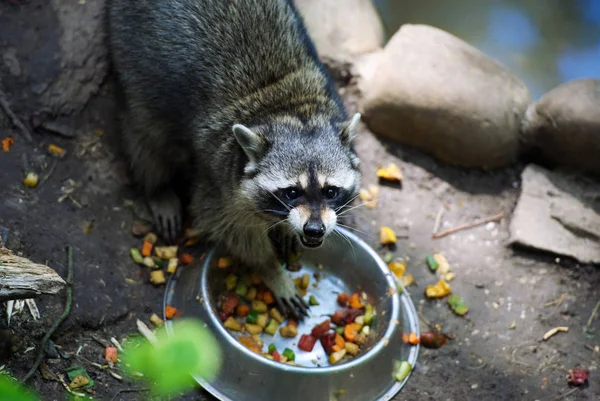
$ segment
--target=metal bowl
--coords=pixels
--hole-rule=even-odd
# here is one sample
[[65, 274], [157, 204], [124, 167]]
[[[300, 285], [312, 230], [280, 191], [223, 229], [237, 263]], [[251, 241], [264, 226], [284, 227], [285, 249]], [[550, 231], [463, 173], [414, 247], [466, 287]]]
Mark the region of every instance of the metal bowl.
[[[217, 378], [209, 383], [195, 376], [196, 381], [219, 400], [236, 401], [272, 400], [301, 401], [328, 401], [332, 400], [347, 401], [389, 400], [400, 391], [409, 377], [398, 383], [392, 375], [396, 361], [407, 361], [415, 367], [419, 347], [406, 344], [402, 339], [402, 334], [413, 332], [419, 335], [418, 319], [412, 302], [406, 291], [398, 292], [396, 288], [402, 288], [379, 255], [355, 235], [338, 227], [335, 233], [326, 239], [326, 243], [318, 249], [305, 250], [302, 259], [303, 271], [289, 274], [294, 276], [318, 271], [322, 276], [316, 288], [309, 288], [309, 293], [316, 297], [321, 305], [311, 307], [310, 316], [298, 326], [298, 336], [293, 339], [265, 335], [265, 344], [274, 343], [281, 352], [286, 346], [296, 351], [296, 363], [308, 366], [295, 366], [274, 362], [249, 350], [236, 340], [236, 336], [224, 328], [218, 316], [216, 301], [223, 288], [226, 272], [216, 267], [218, 257], [227, 255], [220, 249], [211, 249], [196, 265], [180, 268], [167, 284], [164, 303], [182, 311], [184, 316], [197, 318], [203, 321], [215, 335], [223, 350], [223, 366]], [[319, 341], [311, 353], [298, 351], [296, 344], [301, 334], [307, 333], [336, 309], [337, 293], [344, 291], [350, 293], [363, 290], [369, 297], [377, 312], [368, 341], [354, 358], [330, 366]], [[172, 333], [173, 326], [167, 321], [167, 330]]]

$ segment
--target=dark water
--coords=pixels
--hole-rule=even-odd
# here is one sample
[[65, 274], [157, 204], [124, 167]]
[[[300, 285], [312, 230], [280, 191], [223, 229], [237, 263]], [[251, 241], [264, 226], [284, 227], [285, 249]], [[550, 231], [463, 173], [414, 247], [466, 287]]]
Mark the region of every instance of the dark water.
[[509, 68], [528, 85], [535, 98], [561, 83], [578, 78], [600, 78], [600, 0], [374, 0], [386, 27], [388, 37], [394, 34], [402, 24], [408, 23], [432, 25], [445, 30], [473, 45]]

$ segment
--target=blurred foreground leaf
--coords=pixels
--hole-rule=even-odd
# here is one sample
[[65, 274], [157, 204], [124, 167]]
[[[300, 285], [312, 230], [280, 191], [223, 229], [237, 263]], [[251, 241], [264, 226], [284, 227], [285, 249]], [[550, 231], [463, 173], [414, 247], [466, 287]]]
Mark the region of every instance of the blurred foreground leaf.
[[3, 373], [0, 377], [0, 400], [7, 401], [37, 401], [41, 400], [38, 396], [26, 388], [20, 385], [17, 381], [12, 379], [8, 376]]

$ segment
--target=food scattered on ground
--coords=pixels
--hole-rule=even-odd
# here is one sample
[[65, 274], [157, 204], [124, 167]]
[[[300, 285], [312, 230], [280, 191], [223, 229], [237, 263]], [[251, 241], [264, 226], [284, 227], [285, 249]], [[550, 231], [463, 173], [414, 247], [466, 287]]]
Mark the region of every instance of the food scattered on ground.
[[177, 308], [167, 305], [165, 308], [165, 317], [168, 319], [172, 319], [177, 316], [178, 312]]
[[439, 348], [445, 345], [448, 340], [448, 336], [442, 333], [433, 331], [426, 332], [422, 332], [420, 335], [420, 344], [426, 348], [435, 349]]
[[105, 347], [105, 360], [109, 365], [114, 364], [116, 364], [118, 360], [118, 352], [116, 347], [109, 346], [111, 347]]
[[162, 327], [164, 323], [162, 319], [155, 313], [153, 313], [150, 317], [149, 319], [152, 324], [157, 327]]
[[588, 379], [589, 373], [589, 371], [580, 368], [577, 368], [573, 369], [569, 369], [568, 371], [567, 378], [567, 382], [570, 384], [577, 386], [583, 385]]
[[373, 209], [377, 207], [377, 203], [379, 195], [379, 187], [375, 185], [370, 185], [368, 189], [362, 188], [359, 192], [359, 199], [364, 203], [367, 208]]
[[389, 181], [393, 181], [398, 182], [402, 181], [403, 177], [401, 172], [398, 166], [394, 163], [390, 163], [387, 167], [377, 169], [377, 177], [384, 180]]
[[397, 241], [397, 237], [395, 233], [390, 227], [384, 226], [380, 228], [380, 241], [381, 245], [391, 245], [396, 243]]
[[2, 140], [2, 148], [4, 152], [9, 152], [11, 148], [14, 143], [14, 139], [12, 137], [8, 137]]
[[429, 299], [436, 298], [442, 298], [447, 296], [451, 293], [451, 289], [450, 285], [443, 280], [439, 280], [437, 284], [433, 285], [426, 286], [425, 290], [425, 294]]
[[404, 262], [398, 261], [394, 261], [390, 263], [389, 262], [388, 267], [390, 270], [396, 277], [401, 278], [404, 274], [406, 269], [406, 265], [408, 265]]
[[569, 330], [569, 328], [565, 326], [560, 326], [552, 329], [545, 333], [543, 337], [544, 340], [547, 340], [559, 332], [568, 332]]
[[56, 145], [52, 144], [51, 143], [48, 147], [48, 152], [52, 155], [56, 157], [61, 158], [65, 156], [66, 152], [64, 149]]
[[[292, 363], [296, 360], [294, 352], [312, 352], [317, 343], [321, 344], [330, 364], [336, 364], [345, 359], [351, 358], [360, 352], [360, 346], [366, 342], [370, 332], [370, 326], [374, 320], [376, 313], [366, 294], [357, 292], [352, 294], [342, 293], [338, 294], [335, 307], [342, 307], [334, 311], [332, 316], [306, 331], [306, 329], [300, 329], [297, 321], [290, 319], [286, 320], [275, 306], [273, 295], [264, 285], [259, 276], [248, 274], [236, 274], [234, 269], [226, 275], [224, 282], [225, 290], [218, 298], [219, 315], [225, 328], [233, 334], [238, 333], [237, 338], [248, 349], [276, 362]], [[303, 274], [293, 280], [298, 290], [308, 297], [308, 302], [312, 305], [323, 305], [307, 292], [311, 287], [311, 275]], [[298, 349], [289, 348], [277, 351], [274, 344], [269, 345], [267, 353], [262, 348], [267, 338], [275, 336], [298, 340], [292, 344]]]
[[436, 268], [437, 272], [438, 275], [441, 276], [446, 274], [450, 271], [450, 267], [448, 262], [444, 255], [440, 253], [438, 253], [433, 255], [433, 258], [438, 267]]
[[426, 260], [427, 264], [432, 272], [434, 272], [438, 269], [439, 265], [438, 263], [433, 256], [429, 255], [426, 258]]
[[67, 371], [67, 375], [70, 381], [69, 387], [72, 389], [86, 389], [91, 387], [94, 385], [94, 381], [90, 378], [85, 369], [79, 366], [74, 366]]
[[411, 332], [409, 335], [408, 342], [413, 345], [416, 345], [420, 343], [420, 338], [415, 334], [417, 333]]
[[153, 270], [150, 274], [150, 282], [155, 285], [161, 285], [166, 283], [166, 279], [163, 271], [161, 270]]
[[33, 172], [28, 172], [25, 177], [24, 181], [24, 185], [29, 188], [34, 188], [38, 185], [39, 179], [39, 175]]
[[464, 316], [468, 311], [468, 306], [465, 301], [462, 297], [455, 294], [453, 294], [448, 297], [448, 303], [453, 312], [460, 316]]
[[178, 250], [178, 246], [158, 246], [154, 248], [154, 251], [156, 256], [163, 260], [167, 260], [172, 259], [177, 257]]
[[394, 365], [394, 371], [393, 375], [396, 381], [400, 382], [404, 380], [410, 373], [412, 369], [412, 367], [408, 361], [396, 361]]
[[411, 274], [406, 274], [399, 278], [399, 279], [401, 283], [404, 288], [408, 287], [413, 284], [414, 284], [415, 281], [413, 275]]
[[152, 251], [153, 245], [150, 241], [144, 240], [142, 246], [141, 255], [144, 257], [148, 257], [151, 255]]

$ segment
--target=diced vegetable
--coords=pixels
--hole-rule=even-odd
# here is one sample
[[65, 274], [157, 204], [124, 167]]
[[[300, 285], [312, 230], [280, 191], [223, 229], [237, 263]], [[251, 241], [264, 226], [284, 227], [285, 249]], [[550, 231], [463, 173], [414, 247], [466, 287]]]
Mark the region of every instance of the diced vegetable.
[[227, 290], [230, 291], [231, 291], [236, 288], [238, 279], [237, 275], [231, 274], [229, 274], [225, 279], [225, 285]]
[[258, 320], [259, 312], [255, 310], [252, 310], [247, 316], [247, 320], [246, 318], [247, 323], [254, 324], [256, 324]]
[[353, 342], [358, 345], [362, 345], [362, 344], [366, 343], [367, 339], [366, 335], [362, 333], [360, 333], [356, 335]]
[[140, 252], [137, 248], [131, 248], [130, 251], [131, 258], [132, 258], [134, 262], [138, 264], [142, 264], [143, 262], [143, 257]]
[[345, 349], [349, 355], [355, 355], [359, 352], [359, 348], [358, 345], [355, 344], [350, 342], [345, 342]]
[[448, 262], [446, 258], [445, 258], [443, 254], [438, 253], [438, 254], [433, 255], [434, 260], [436, 261], [439, 267], [438, 266], [437, 272], [439, 275], [443, 275], [449, 272], [450, 271], [450, 267]]
[[332, 348], [335, 352], [340, 351], [340, 350], [345, 348], [345, 342], [344, 338], [340, 335], [336, 333], [334, 342], [334, 346]]
[[425, 291], [425, 295], [429, 298], [443, 298], [451, 293], [451, 288], [448, 283], [443, 280], [439, 280], [439, 282], [434, 285], [426, 286]]
[[190, 264], [193, 262], [194, 258], [191, 254], [187, 253], [182, 253], [179, 258], [182, 264]]
[[167, 271], [169, 274], [173, 274], [176, 272], [178, 265], [179, 260], [176, 258], [172, 258], [168, 260]]
[[12, 137], [8, 137], [2, 140], [2, 148], [4, 152], [9, 152], [13, 144], [14, 146], [14, 140]]
[[416, 333], [412, 332], [409, 335], [408, 342], [413, 345], [415, 345], [419, 344], [420, 340], [419, 337], [417, 337]]
[[335, 312], [331, 318], [331, 322], [338, 326], [344, 325], [353, 322], [355, 318], [365, 313], [359, 309], [342, 309]]
[[344, 337], [346, 341], [354, 342], [356, 336], [359, 332], [362, 326], [356, 323], [350, 323], [345, 326], [344, 331]]
[[276, 308], [272, 308], [269, 312], [270, 317], [271, 317], [275, 320], [280, 324], [285, 320], [283, 316], [281, 314]]
[[257, 291], [256, 287], [250, 287], [247, 292], [244, 298], [249, 301], [253, 301], [256, 297]]
[[358, 293], [353, 293], [355, 294], [352, 294], [349, 300], [349, 304], [351, 308], [356, 309], [361, 309], [363, 306], [361, 302], [359, 297], [360, 297]]
[[462, 297], [455, 294], [452, 294], [448, 299], [448, 303], [453, 312], [460, 316], [461, 316], [465, 315], [468, 311], [468, 306], [465, 301]]
[[263, 330], [263, 329], [260, 325], [256, 324], [254, 324], [246, 323], [244, 326], [245, 330], [254, 335], [254, 334], [258, 334], [262, 332]]
[[262, 301], [255, 300], [253, 301], [252, 302], [252, 309], [261, 313], [267, 312], [267, 305]]
[[346, 354], [346, 350], [345, 348], [333, 353], [329, 356], [329, 361], [331, 364], [335, 364], [339, 362]]
[[63, 158], [66, 152], [63, 148], [62, 148], [56, 145], [52, 144], [51, 143], [48, 147], [48, 152], [52, 155], [56, 157]]
[[447, 343], [448, 338], [445, 334], [437, 332], [433, 332], [425, 332], [421, 333], [420, 338], [420, 344], [427, 348], [436, 349], [441, 347]]
[[289, 326], [284, 326], [280, 328], [280, 332], [281, 336], [287, 338], [291, 338], [296, 337], [298, 333], [296, 328], [297, 327], [288, 325]]
[[246, 305], [238, 305], [236, 309], [236, 315], [240, 317], [247, 317], [250, 311], [248, 306]]
[[287, 326], [288, 324], [288, 326], [292, 326], [297, 328], [298, 326], [298, 322], [296, 320], [290, 319], [289, 318]]
[[233, 259], [230, 257], [222, 257], [218, 259], [218, 263], [217, 264], [218, 268], [227, 268], [232, 266], [233, 264]]
[[118, 353], [117, 348], [110, 346], [105, 348], [105, 361], [110, 364], [112, 363], [113, 364], [117, 363], [118, 359]]
[[153, 245], [158, 241], [158, 239], [157, 235], [151, 232], [148, 232], [144, 237], [143, 241], [148, 242]]
[[173, 319], [177, 313], [178, 312], [177, 308], [170, 306], [167, 305], [165, 308], [165, 317], [168, 319]]
[[147, 257], [151, 255], [152, 251], [153, 245], [151, 242], [144, 240], [141, 252], [142, 256]]
[[266, 327], [267, 323], [269, 319], [268, 315], [266, 313], [262, 313], [261, 315], [260, 313], [257, 319], [256, 324], [262, 327], [262, 328]]
[[152, 257], [152, 258], [154, 262], [154, 268], [159, 269], [163, 267], [163, 260], [155, 256]]
[[409, 362], [405, 361], [401, 361], [403, 362], [396, 362], [394, 368], [393, 377], [394, 375], [395, 380], [400, 382], [404, 380], [410, 373], [412, 369], [412, 367]]
[[307, 289], [310, 283], [310, 277], [308, 274], [304, 274], [301, 279], [301, 288], [305, 290]]
[[275, 362], [279, 362], [281, 361], [281, 357], [279, 353], [276, 350], [272, 352], [273, 359]]
[[337, 334], [334, 332], [323, 334], [319, 339], [327, 355], [329, 355], [334, 352], [333, 351], [333, 347], [335, 344], [335, 339], [336, 335]]
[[362, 326], [361, 333], [364, 334], [366, 336], [368, 336], [370, 333], [370, 326], [364, 326], [363, 328]]
[[241, 343], [249, 349], [254, 352], [259, 353], [261, 352], [261, 348], [254, 338], [251, 336], [242, 336], [238, 338], [238, 339]]
[[150, 282], [155, 285], [161, 285], [166, 283], [166, 279], [163, 271], [161, 270], [154, 270], [150, 272]]
[[263, 302], [267, 305], [270, 305], [274, 303], [275, 301], [273, 296], [271, 292], [269, 291], [265, 291], [264, 294], [263, 298]]
[[385, 253], [382, 258], [387, 265], [388, 263], [388, 265], [393, 261], [394, 255], [393, 253], [388, 251], [388, 252]]
[[145, 266], [150, 268], [154, 268], [156, 266], [155, 261], [150, 257], [148, 256], [143, 258], [142, 263]]
[[365, 308], [365, 313], [363, 321], [364, 321], [364, 324], [369, 325], [371, 324], [374, 314], [374, 309], [372, 305], [371, 304], [367, 304]]
[[[412, 274], [406, 274], [399, 278], [400, 283], [401, 281], [402, 286], [406, 288], [407, 287], [413, 284], [415, 280]], [[399, 290], [401, 290], [400, 287]]]
[[237, 331], [241, 331], [242, 329], [242, 325], [234, 318], [230, 316], [224, 323], [224, 327], [231, 330]]
[[378, 168], [376, 173], [378, 178], [389, 181], [393, 181], [398, 182], [402, 181], [403, 177], [401, 171], [397, 165], [391, 162], [387, 167]]
[[303, 334], [300, 339], [298, 344], [298, 348], [304, 351], [311, 352], [313, 352], [312, 351], [317, 340], [317, 338], [311, 335]]
[[347, 293], [343, 292], [339, 294], [338, 293], [337, 301], [340, 306], [345, 307], [347, 304], [349, 299], [349, 295]]
[[309, 305], [313, 306], [317, 306], [320, 305], [320, 304], [316, 298], [312, 295], [309, 298]]
[[343, 336], [344, 332], [344, 327], [342, 326], [338, 327], [336, 327], [335, 330], [336, 333]]
[[328, 319], [319, 324], [312, 329], [311, 334], [313, 336], [317, 338], [320, 338], [321, 336], [329, 331], [331, 327], [330, 322], [330, 320]]
[[161, 259], [166, 260], [178, 257], [177, 256], [178, 246], [158, 246], [154, 249], [156, 256], [157, 256]]
[[356, 317], [356, 319], [354, 321], [355, 323], [360, 325], [361, 327], [364, 326], [364, 315], [363, 315]]
[[268, 347], [268, 353], [271, 354], [276, 351], [276, 347], [275, 345], [271, 343]]
[[426, 262], [432, 272], [434, 272], [438, 269], [439, 265], [438, 263], [432, 255], [428, 255], [426, 258]]
[[33, 188], [37, 187], [39, 180], [39, 175], [33, 172], [28, 172], [25, 177], [23, 182], [25, 186], [29, 188]]
[[380, 228], [380, 243], [383, 245], [387, 245], [394, 244], [397, 242], [397, 238], [395, 233], [390, 227], [384, 226]]
[[238, 283], [235, 289], [235, 293], [240, 296], [243, 297], [245, 296], [248, 290], [246, 284], [242, 283]]
[[295, 360], [295, 356], [294, 352], [290, 349], [289, 348], [285, 348], [282, 354], [284, 356], [290, 361], [294, 361]]
[[406, 268], [406, 262], [395, 261], [388, 264], [388, 267], [390, 270], [396, 277], [401, 278], [405, 272]]
[[264, 330], [264, 332], [270, 335], [275, 335], [279, 326], [277, 320], [276, 320], [273, 318], [272, 318], [267, 325]]
[[222, 301], [221, 310], [228, 315], [231, 315], [239, 304], [240, 303], [239, 298], [236, 294], [232, 293], [228, 292], [230, 293], [226, 293], [222, 298]]
[[150, 317], [149, 319], [151, 323], [157, 327], [162, 327], [164, 323], [163, 321], [157, 314], [153, 313]]

